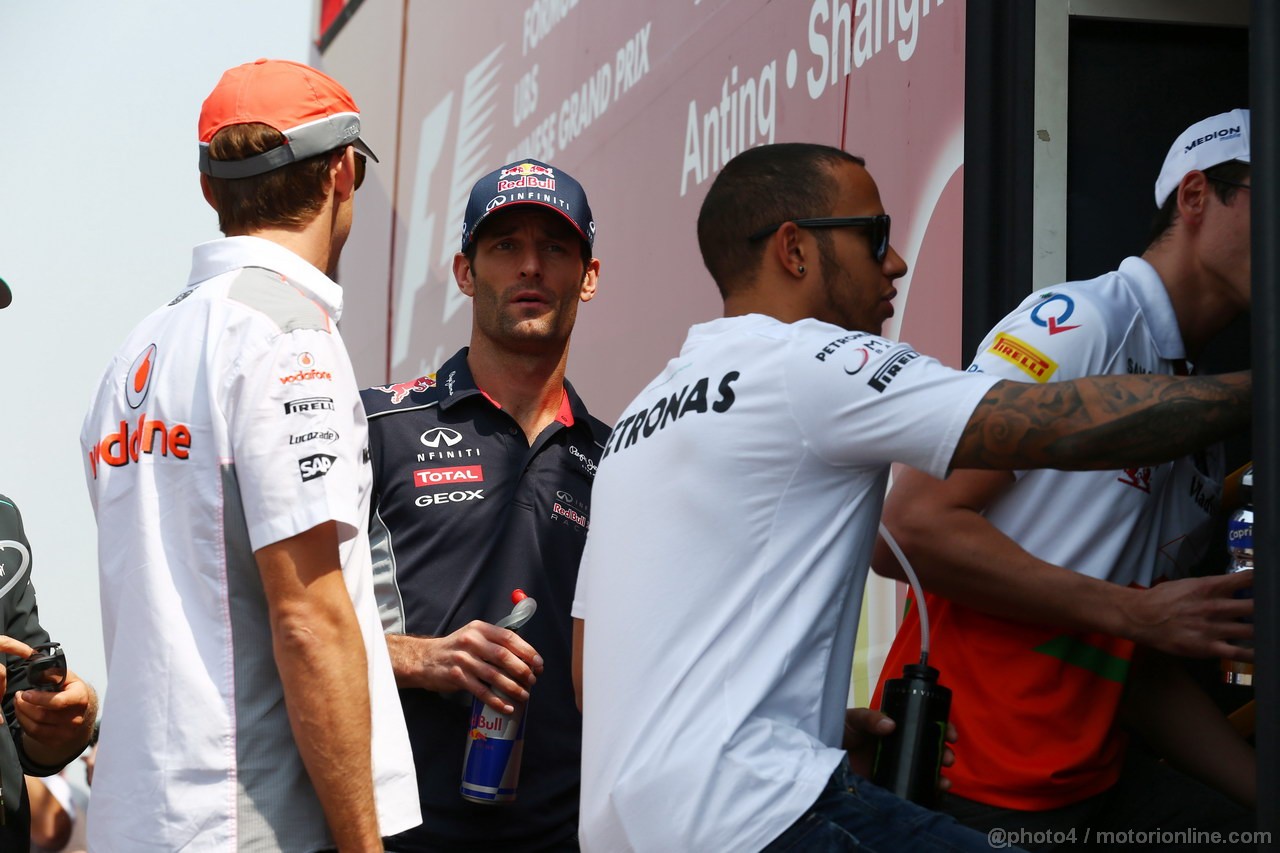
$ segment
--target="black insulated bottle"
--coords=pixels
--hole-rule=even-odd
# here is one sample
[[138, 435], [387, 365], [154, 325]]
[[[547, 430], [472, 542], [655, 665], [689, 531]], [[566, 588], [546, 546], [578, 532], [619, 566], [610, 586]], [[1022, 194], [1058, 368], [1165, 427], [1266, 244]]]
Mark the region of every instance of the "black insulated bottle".
[[877, 752], [872, 777], [873, 782], [901, 797], [927, 807], [935, 807], [938, 795], [938, 783], [952, 692], [938, 683], [939, 670], [924, 664], [909, 664], [904, 667], [903, 677], [886, 681], [883, 690], [880, 710], [895, 721], [896, 727], [891, 734], [881, 739]]

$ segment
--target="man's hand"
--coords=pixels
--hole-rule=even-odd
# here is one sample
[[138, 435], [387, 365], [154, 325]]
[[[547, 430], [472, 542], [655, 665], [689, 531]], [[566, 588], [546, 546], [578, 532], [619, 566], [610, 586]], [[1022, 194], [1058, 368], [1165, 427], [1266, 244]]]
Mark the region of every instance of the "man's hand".
[[[879, 711], [867, 708], [854, 708], [846, 710], [842, 747], [847, 751], [851, 770], [857, 775], [867, 779], [871, 777], [877, 747], [880, 739], [893, 732], [897, 725], [891, 718]], [[958, 735], [953, 724], [948, 723], [941, 765], [951, 767], [956, 757], [949, 745], [957, 741]], [[940, 775], [938, 786], [941, 792], [950, 788], [950, 781]]]
[[1254, 659], [1254, 649], [1237, 646], [1235, 642], [1252, 640], [1254, 633], [1253, 625], [1238, 620], [1252, 617], [1254, 610], [1253, 598], [1234, 599], [1235, 592], [1252, 587], [1253, 571], [1168, 581], [1146, 589], [1125, 589], [1126, 600], [1122, 608], [1128, 627], [1123, 635], [1135, 642], [1175, 656], [1199, 658], [1217, 657], [1251, 663]]
[[56, 692], [46, 692], [38, 690], [22, 690], [15, 695], [15, 713], [24, 734], [24, 749], [30, 758], [40, 764], [57, 765], [75, 757], [87, 747], [96, 713], [96, 697], [92, 688], [69, 669], [62, 689]]
[[[15, 656], [24, 660], [35, 651], [32, 647], [14, 638], [0, 634], [0, 652], [11, 656]], [[7, 668], [0, 664], [0, 696], [7, 694]], [[0, 723], [5, 722], [0, 714]]]
[[529, 699], [529, 689], [543, 669], [543, 660], [536, 650], [515, 632], [476, 619], [443, 638], [432, 638], [395, 634], [387, 635], [388, 646], [398, 686], [417, 687], [443, 693], [466, 690], [500, 713], [514, 713], [514, 708], [508, 700], [523, 702]]

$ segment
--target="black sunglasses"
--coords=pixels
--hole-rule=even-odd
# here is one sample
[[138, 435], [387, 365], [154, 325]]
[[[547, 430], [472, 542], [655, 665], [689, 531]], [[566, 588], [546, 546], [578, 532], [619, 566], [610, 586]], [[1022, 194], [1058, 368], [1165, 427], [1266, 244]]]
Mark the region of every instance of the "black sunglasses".
[[355, 152], [355, 176], [354, 189], [358, 190], [364, 182], [366, 172], [367, 160], [366, 156], [358, 151]]
[[[808, 218], [789, 220], [799, 227], [806, 228], [849, 227], [868, 227], [873, 257], [879, 263], [884, 261], [889, 248], [891, 218], [887, 213], [873, 216]], [[748, 238], [748, 242], [755, 242], [765, 238], [777, 231], [783, 223], [779, 223], [751, 234]]]
[[1251, 184], [1247, 184], [1218, 177], [1206, 175], [1209, 180], [1218, 183], [1243, 189], [1250, 190], [1251, 188]]

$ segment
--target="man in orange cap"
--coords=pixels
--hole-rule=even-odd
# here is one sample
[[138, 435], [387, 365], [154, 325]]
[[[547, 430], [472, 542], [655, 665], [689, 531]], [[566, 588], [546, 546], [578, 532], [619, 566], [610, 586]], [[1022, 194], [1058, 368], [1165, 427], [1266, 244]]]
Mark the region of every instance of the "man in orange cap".
[[291, 62], [260, 60], [228, 70], [203, 105], [199, 124], [201, 185], [226, 237], [196, 247], [189, 282], [132, 331], [106, 370], [81, 432], [86, 476], [98, 523], [101, 591], [109, 679], [122, 702], [104, 715], [90, 823], [90, 847], [100, 850], [382, 850], [380, 838], [417, 825], [419, 808], [408, 741], [373, 595], [366, 524], [371, 483], [365, 418], [350, 361], [337, 328], [343, 291], [331, 278], [352, 223], [353, 198], [372, 152], [362, 140], [359, 111], [345, 88], [317, 70]]

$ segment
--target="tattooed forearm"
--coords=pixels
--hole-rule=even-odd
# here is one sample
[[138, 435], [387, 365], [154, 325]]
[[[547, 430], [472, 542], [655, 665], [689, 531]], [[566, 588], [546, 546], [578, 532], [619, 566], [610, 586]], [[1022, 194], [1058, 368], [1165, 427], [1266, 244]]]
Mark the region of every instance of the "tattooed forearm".
[[1198, 377], [1136, 376], [1101, 376], [1041, 385], [1001, 380], [988, 391], [972, 415], [952, 457], [952, 468], [1022, 468], [1105, 469], [1157, 463], [1183, 455], [1241, 429], [1250, 422], [1251, 372]]

